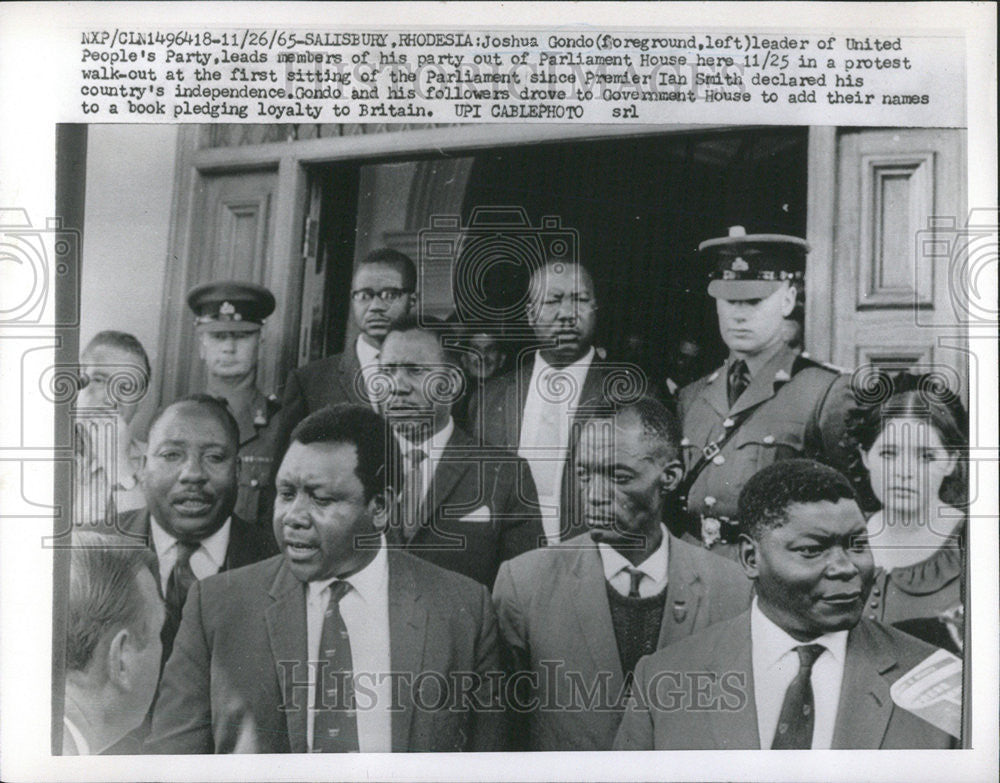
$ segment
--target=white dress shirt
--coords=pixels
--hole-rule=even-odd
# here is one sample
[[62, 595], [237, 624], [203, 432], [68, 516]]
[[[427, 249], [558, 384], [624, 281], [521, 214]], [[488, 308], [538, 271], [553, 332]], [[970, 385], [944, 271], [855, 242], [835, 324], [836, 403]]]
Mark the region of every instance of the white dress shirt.
[[[197, 579], [201, 580], [219, 572], [225, 562], [230, 536], [231, 518], [227, 518], [221, 528], [210, 536], [202, 540], [198, 549], [192, 554], [189, 562], [192, 571]], [[177, 539], [163, 529], [155, 519], [150, 515], [150, 529], [154, 547], [159, 565], [161, 588], [165, 596], [169, 577], [177, 559]]]
[[631, 583], [630, 568], [642, 572], [643, 576], [639, 584], [639, 593], [641, 598], [657, 595], [666, 588], [668, 577], [669, 534], [665, 526], [661, 524], [662, 538], [660, 546], [641, 563], [634, 567], [625, 557], [608, 544], [599, 542], [598, 549], [602, 561], [605, 578], [618, 593], [625, 596], [629, 594]]
[[[421, 462], [417, 468], [420, 472], [421, 488], [420, 499], [425, 502], [436, 467], [454, 431], [454, 424], [453, 419], [449, 417], [447, 424], [439, 431], [419, 443], [414, 443], [401, 434], [397, 432], [397, 440], [401, 452], [405, 459], [413, 450], [420, 449], [428, 456]], [[408, 460], [405, 464], [409, 464]]]
[[380, 413], [379, 407], [376, 403], [373, 394], [369, 391], [372, 387], [372, 381], [380, 371], [380, 350], [364, 340], [362, 335], [358, 335], [355, 350], [360, 366], [369, 403], [376, 412]]
[[[385, 539], [372, 562], [346, 580], [351, 586], [338, 603], [349, 637], [355, 686], [359, 747], [360, 752], [391, 752], [391, 715], [392, 693], [388, 585], [389, 575]], [[324, 619], [330, 596], [329, 588], [334, 579], [307, 584], [306, 607], [310, 704], [314, 707], [316, 669]], [[312, 707], [308, 714], [308, 748], [312, 751], [315, 713]]]
[[561, 488], [565, 460], [568, 452], [573, 416], [579, 404], [585, 379], [596, 351], [592, 346], [585, 356], [565, 368], [553, 368], [536, 352], [522, 420], [519, 442], [518, 454], [528, 462], [536, 487], [541, 510], [543, 528], [550, 542], [559, 540]]
[[787, 688], [798, 673], [800, 666], [799, 656], [793, 648], [805, 644], [821, 644], [825, 649], [814, 662], [811, 674], [811, 682], [814, 699], [814, 728], [811, 749], [831, 749], [844, 670], [848, 630], [825, 634], [808, 642], [797, 641], [763, 614], [755, 597], [751, 609], [751, 647], [754, 693], [756, 704], [760, 745], [761, 749], [771, 749]]

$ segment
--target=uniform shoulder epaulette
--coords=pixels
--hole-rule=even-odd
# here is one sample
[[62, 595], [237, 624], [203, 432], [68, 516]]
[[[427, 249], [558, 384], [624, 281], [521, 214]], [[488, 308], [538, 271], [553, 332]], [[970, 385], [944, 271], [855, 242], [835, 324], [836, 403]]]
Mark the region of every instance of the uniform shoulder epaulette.
[[817, 360], [813, 358], [806, 352], [801, 352], [795, 359], [793, 366], [793, 372], [810, 367], [821, 368], [837, 374], [848, 374], [849, 370], [828, 362]]

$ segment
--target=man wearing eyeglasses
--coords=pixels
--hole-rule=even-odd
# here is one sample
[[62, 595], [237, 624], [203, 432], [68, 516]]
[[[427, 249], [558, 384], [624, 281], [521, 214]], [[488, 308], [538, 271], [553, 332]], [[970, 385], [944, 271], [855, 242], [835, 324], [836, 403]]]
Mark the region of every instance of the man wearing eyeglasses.
[[378, 370], [382, 343], [391, 329], [410, 314], [416, 303], [416, 266], [407, 255], [393, 249], [383, 248], [371, 252], [359, 264], [353, 277], [351, 290], [352, 316], [360, 332], [355, 344], [342, 353], [315, 361], [291, 371], [284, 387], [281, 418], [281, 429], [276, 456], [279, 460], [293, 428], [309, 414], [326, 406], [341, 403], [367, 404], [378, 412], [377, 404], [369, 391], [371, 382]]

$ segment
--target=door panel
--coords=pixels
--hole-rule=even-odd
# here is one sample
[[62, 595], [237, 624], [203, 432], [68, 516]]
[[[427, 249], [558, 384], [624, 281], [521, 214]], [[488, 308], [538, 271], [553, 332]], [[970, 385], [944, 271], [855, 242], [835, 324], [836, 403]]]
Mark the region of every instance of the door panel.
[[935, 258], [925, 253], [945, 215], [964, 223], [964, 131], [952, 129], [841, 130], [837, 144], [838, 172], [832, 295], [833, 361], [841, 366], [856, 367], [869, 363], [890, 368], [912, 367], [923, 372], [936, 363], [967, 399], [966, 355], [940, 339], [944, 333], [960, 333], [960, 325], [953, 318], [947, 258]]
[[[273, 233], [273, 202], [277, 185], [277, 171], [256, 171], [247, 173], [203, 176], [196, 194], [196, 205], [193, 215], [189, 288], [204, 282], [223, 279], [233, 279], [266, 285], [272, 252], [270, 239]], [[184, 312], [182, 339], [180, 356], [188, 358], [180, 363], [186, 370], [186, 377], [179, 386], [177, 394], [191, 393], [203, 389], [205, 380], [191, 318], [185, 302], [180, 302], [177, 309]], [[276, 355], [265, 346], [277, 338], [266, 323], [263, 335], [264, 344], [258, 374], [258, 385], [265, 393], [273, 391]]]

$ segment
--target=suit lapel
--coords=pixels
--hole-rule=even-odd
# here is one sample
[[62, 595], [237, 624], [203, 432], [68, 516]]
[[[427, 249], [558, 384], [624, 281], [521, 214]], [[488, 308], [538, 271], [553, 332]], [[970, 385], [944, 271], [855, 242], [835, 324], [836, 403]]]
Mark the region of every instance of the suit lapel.
[[370, 399], [365, 391], [361, 377], [361, 367], [357, 356], [355, 344], [352, 342], [341, 355], [340, 361], [337, 368], [336, 379], [340, 386], [345, 399], [351, 400], [370, 405]]
[[265, 620], [272, 654], [281, 690], [291, 753], [307, 753], [307, 714], [311, 698], [308, 688], [302, 686], [306, 673], [301, 664], [309, 660], [306, 624], [305, 588], [282, 561], [269, 593], [272, 603], [265, 609]]
[[690, 635], [696, 626], [696, 621], [702, 608], [703, 588], [700, 576], [696, 569], [690, 553], [685, 545], [678, 539], [668, 536], [668, 587], [657, 648], [661, 648]]
[[871, 636], [863, 621], [849, 633], [841, 692], [831, 748], [878, 749], [881, 745], [893, 709], [888, 682], [880, 675], [896, 666], [896, 660], [879, 646]]
[[[427, 626], [427, 610], [419, 601], [419, 586], [406, 555], [391, 550], [387, 552], [389, 560], [389, 603], [390, 657], [392, 672], [401, 673], [403, 677], [424, 671], [424, 649]], [[410, 689], [403, 686], [400, 690], [400, 702], [402, 710], [393, 712], [391, 718], [392, 752], [400, 752], [409, 750], [415, 710]]]
[[613, 695], [620, 692], [624, 682], [624, 678], [607, 595], [607, 590], [601, 558], [596, 545], [589, 541], [578, 550], [573, 569], [577, 582], [572, 594], [576, 617], [580, 627], [580, 638], [584, 639], [591, 656], [595, 672], [611, 671], [608, 693]]
[[436, 518], [438, 512], [446, 502], [462, 479], [474, 468], [478, 470], [479, 465], [467, 458], [462, 459], [458, 447], [462, 446], [462, 437], [456, 429], [436, 463], [434, 473], [429, 484], [428, 492], [420, 509], [420, 528], [415, 537], [420, 536], [429, 520]]
[[702, 671], [744, 674], [747, 700], [740, 710], [716, 712], [717, 719], [707, 720], [715, 740], [714, 748], [727, 749], [760, 749], [760, 742], [753, 675], [750, 628], [750, 611], [724, 622], [728, 625], [726, 633], [720, 640], [714, 652], [705, 662]]

